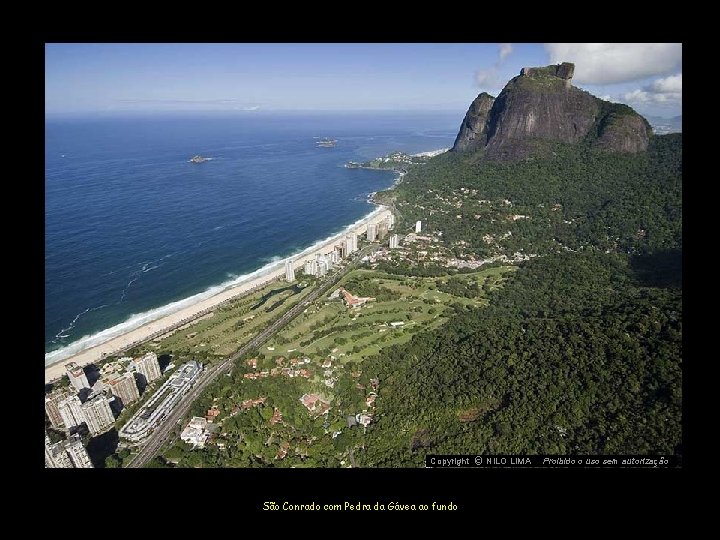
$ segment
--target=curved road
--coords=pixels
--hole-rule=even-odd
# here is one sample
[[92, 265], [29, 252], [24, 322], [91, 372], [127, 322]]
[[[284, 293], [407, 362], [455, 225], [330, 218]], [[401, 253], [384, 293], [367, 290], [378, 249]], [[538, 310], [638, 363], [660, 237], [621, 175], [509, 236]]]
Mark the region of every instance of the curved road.
[[236, 359], [258, 347], [294, 318], [338, 281], [343, 276], [353, 268], [364, 255], [379, 248], [376, 244], [360, 250], [354, 259], [344, 268], [331, 275], [301, 302], [294, 306], [277, 320], [243, 346], [233, 355], [218, 365], [212, 367], [200, 375], [193, 388], [182, 398], [171, 412], [162, 421], [147, 438], [140, 451], [124, 466], [130, 468], [140, 468], [153, 458], [177, 424], [189, 410], [192, 404], [208, 386], [221, 374], [232, 368]]

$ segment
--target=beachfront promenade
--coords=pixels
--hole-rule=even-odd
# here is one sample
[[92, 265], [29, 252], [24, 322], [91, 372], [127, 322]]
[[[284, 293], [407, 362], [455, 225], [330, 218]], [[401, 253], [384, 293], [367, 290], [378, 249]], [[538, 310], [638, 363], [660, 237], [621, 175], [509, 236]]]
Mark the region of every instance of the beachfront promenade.
[[[46, 367], [45, 372], [45, 382], [48, 383], [59, 378], [65, 374], [64, 365], [71, 361], [83, 366], [100, 361], [107, 356], [121, 353], [149, 340], [159, 337], [217, 309], [222, 305], [243, 295], [250, 294], [274, 280], [282, 278], [285, 273], [285, 260], [278, 262], [264, 273], [245, 282], [234, 285], [208, 298], [200, 300], [173, 313], [159, 318], [99, 344], [62, 359]], [[327, 253], [348, 234], [353, 232], [359, 235], [366, 232], [368, 223], [380, 222], [392, 213], [386, 207], [381, 207], [367, 217], [327, 240], [293, 257], [293, 265], [295, 269], [302, 268], [305, 262], [314, 259], [316, 255]]]

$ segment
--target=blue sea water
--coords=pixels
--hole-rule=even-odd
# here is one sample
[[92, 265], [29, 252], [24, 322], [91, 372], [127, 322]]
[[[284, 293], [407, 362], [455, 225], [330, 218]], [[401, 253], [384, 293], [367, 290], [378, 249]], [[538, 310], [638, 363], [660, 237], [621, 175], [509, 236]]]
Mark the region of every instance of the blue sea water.
[[[439, 113], [239, 113], [235, 115], [203, 115], [46, 119], [45, 246], [45, 319], [46, 363], [52, 363], [102, 331], [120, 325], [137, 325], [144, 314], [238, 278], [274, 261], [296, 253], [339, 231], [375, 209], [367, 200], [368, 194], [391, 186], [395, 173], [343, 168], [348, 160], [362, 161], [396, 150], [414, 153], [451, 146], [463, 114]], [[316, 148], [316, 137], [337, 138], [336, 148]], [[213, 158], [199, 165], [187, 162], [195, 153]]]

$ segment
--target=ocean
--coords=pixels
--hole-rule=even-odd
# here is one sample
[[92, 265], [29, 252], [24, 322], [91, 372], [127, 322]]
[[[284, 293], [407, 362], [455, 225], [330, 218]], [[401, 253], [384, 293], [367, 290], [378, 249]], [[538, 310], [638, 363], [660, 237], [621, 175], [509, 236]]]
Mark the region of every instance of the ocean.
[[[45, 336], [46, 364], [59, 360], [99, 339], [98, 335], [112, 335], [137, 326], [172, 309], [180, 300], [199, 294], [208, 294], [265, 266], [299, 252], [352, 224], [377, 208], [366, 200], [370, 193], [390, 187], [397, 175], [393, 172], [343, 168], [346, 161], [362, 161], [397, 150], [414, 153], [452, 146], [463, 113], [375, 113], [295, 113], [239, 112], [235, 114], [189, 114], [46, 119], [45, 184]], [[337, 139], [336, 148], [316, 148], [319, 136]], [[187, 162], [196, 153], [213, 159], [200, 165]]]

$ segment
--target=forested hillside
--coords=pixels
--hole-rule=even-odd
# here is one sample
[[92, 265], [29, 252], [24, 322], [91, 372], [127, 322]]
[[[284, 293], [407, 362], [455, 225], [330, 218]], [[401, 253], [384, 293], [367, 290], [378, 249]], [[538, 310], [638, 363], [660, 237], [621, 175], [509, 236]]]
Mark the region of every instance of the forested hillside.
[[[556, 146], [544, 157], [508, 165], [486, 163], [476, 155], [443, 155], [411, 173], [393, 196], [405, 224], [420, 218], [450, 244], [464, 240], [479, 255], [524, 250], [539, 256], [523, 264], [503, 288], [492, 292], [486, 308], [462, 308], [440, 329], [415, 336], [410, 342], [383, 350], [366, 362], [365, 370], [381, 379], [376, 419], [364, 449], [354, 454], [362, 466], [422, 466], [426, 453], [556, 453], [561, 454], [682, 453], [682, 312], [681, 135], [653, 137], [647, 154], [604, 154], [587, 149]], [[505, 244], [490, 244], [484, 240], [509, 230], [514, 231]], [[528, 217], [510, 221], [502, 216], [521, 214]]]
[[480, 256], [521, 251], [528, 253], [543, 253], [585, 249], [589, 246], [602, 250], [644, 253], [682, 247], [682, 185], [681, 181], [682, 134], [652, 137], [648, 152], [633, 154], [597, 152], [586, 146], [543, 143], [538, 157], [511, 164], [500, 164], [482, 160], [482, 153], [464, 154], [446, 153], [413, 170], [395, 190], [380, 194], [380, 199], [394, 202], [404, 226], [422, 219], [426, 231], [441, 231], [448, 246], [460, 241]]

